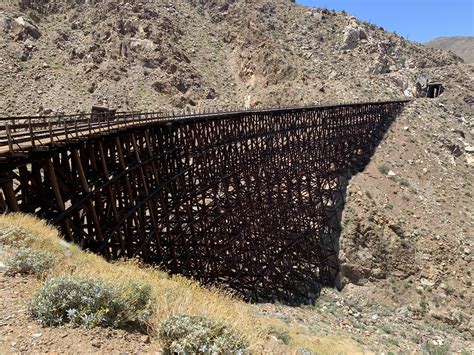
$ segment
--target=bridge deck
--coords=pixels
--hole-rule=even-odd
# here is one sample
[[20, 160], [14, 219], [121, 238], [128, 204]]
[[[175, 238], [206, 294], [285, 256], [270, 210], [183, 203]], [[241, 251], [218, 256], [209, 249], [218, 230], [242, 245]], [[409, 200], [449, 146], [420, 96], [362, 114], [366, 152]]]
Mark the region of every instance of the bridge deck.
[[203, 112], [189, 114], [181, 113], [149, 112], [99, 113], [53, 116], [32, 116], [0, 117], [0, 161], [8, 160], [17, 156], [23, 156], [33, 151], [47, 150], [55, 145], [73, 143], [98, 136], [145, 125], [159, 123], [163, 124], [186, 120], [186, 121], [207, 120], [217, 118], [230, 117], [243, 114], [298, 111], [304, 109], [311, 109], [335, 107], [344, 107], [364, 105], [381, 105], [392, 102], [405, 102], [409, 100], [394, 100], [385, 102], [365, 103], [348, 103], [327, 105], [258, 109], [253, 109], [241, 111]]
[[112, 115], [100, 115], [88, 114], [88, 115], [49, 117], [25, 117], [6, 119], [0, 119], [0, 156], [4, 158], [36, 150], [46, 150], [51, 146], [62, 143], [72, 143], [76, 141], [110, 133], [115, 131], [143, 125], [166, 121], [162, 113], [147, 113], [138, 115], [129, 113]]

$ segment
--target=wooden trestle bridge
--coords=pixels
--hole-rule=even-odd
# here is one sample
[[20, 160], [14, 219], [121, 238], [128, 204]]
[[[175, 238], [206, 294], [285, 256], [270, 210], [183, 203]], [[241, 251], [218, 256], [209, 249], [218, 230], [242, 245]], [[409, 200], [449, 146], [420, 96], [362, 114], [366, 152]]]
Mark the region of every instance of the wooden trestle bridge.
[[0, 212], [17, 211], [33, 213], [58, 225], [66, 239], [111, 259], [138, 257], [146, 262], [160, 265], [171, 273], [181, 273], [205, 283], [222, 283], [257, 301], [278, 299], [287, 302], [301, 302], [316, 295], [321, 285], [334, 285], [338, 272], [338, 242], [346, 182], [350, 175], [364, 167], [391, 122], [401, 112], [406, 100], [294, 108], [286, 108], [178, 115], [166, 115], [162, 113], [125, 113], [105, 112], [55, 117], [28, 117], [0, 118]]

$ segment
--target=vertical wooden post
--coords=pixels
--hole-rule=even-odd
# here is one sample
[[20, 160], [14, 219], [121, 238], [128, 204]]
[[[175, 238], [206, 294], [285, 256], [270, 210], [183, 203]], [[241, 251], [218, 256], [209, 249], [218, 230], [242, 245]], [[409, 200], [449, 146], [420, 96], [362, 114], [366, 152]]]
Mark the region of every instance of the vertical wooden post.
[[77, 115], [75, 118], [75, 128], [76, 138], [79, 138], [78, 124], [77, 120], [78, 121]]
[[53, 141], [52, 127], [52, 123], [50, 119], [48, 122], [48, 128], [49, 132], [50, 140], [51, 145], [53, 145], [54, 142]]
[[6, 131], [8, 143], [10, 155], [11, 154], [13, 153], [13, 146], [11, 134], [10, 125], [8, 122], [6, 125]]
[[58, 182], [56, 176], [54, 172], [54, 168], [50, 159], [47, 159], [46, 162], [46, 169], [45, 169], [51, 182], [53, 193], [55, 197], [58, 204], [59, 209], [62, 211], [66, 210], [65, 209], [64, 201], [63, 201]]
[[[116, 137], [115, 137], [117, 152], [119, 160], [119, 164], [122, 170], [125, 171], [127, 170], [123, 154], [122, 145], [120, 138], [118, 136]], [[128, 199], [128, 203], [132, 206], [135, 200], [135, 199], [133, 195], [132, 188], [130, 182], [129, 176], [127, 173], [124, 177], [125, 183], [125, 187], [126, 187], [125, 191], [127, 195]], [[136, 215], [134, 215], [135, 222], [138, 227], [138, 235], [139, 233], [141, 239], [144, 240], [143, 231], [137, 219]], [[127, 252], [130, 252], [130, 250], [127, 250]], [[131, 251], [134, 252], [132, 249]]]
[[[58, 207], [59, 211], [65, 211], [65, 205], [61, 193], [59, 185], [54, 169], [53, 165], [50, 159], [47, 159], [45, 163], [45, 171], [51, 183], [51, 185]], [[69, 240], [73, 240], [73, 238], [69, 222], [66, 218], [64, 221], [64, 230]]]
[[[72, 156], [74, 160], [84, 192], [89, 195], [90, 189], [87, 180], [79, 154], [77, 149], [72, 149]], [[91, 213], [92, 219], [96, 228], [97, 237], [99, 241], [104, 242], [102, 231], [97, 215], [96, 211], [93, 204], [93, 200], [89, 197], [88, 202], [89, 212]], [[109, 252], [106, 246], [105, 251], [106, 257], [109, 257]]]
[[[155, 207], [150, 199], [147, 203], [154, 230], [154, 234], [158, 252], [159, 253], [158, 257], [161, 259], [162, 255], [162, 251], [161, 242], [159, 236], [158, 224], [156, 219], [155, 212]], [[147, 196], [149, 195], [149, 193], [145, 176], [143, 165], [140, 165], [139, 169], [140, 177], [142, 181], [142, 186]], [[134, 148], [135, 154], [136, 159], [138, 163], [141, 163], [141, 160], [135, 135], [136, 134], [132, 133], [132, 143]]]
[[32, 127], [31, 118], [29, 118], [28, 121], [29, 130], [31, 141], [31, 145], [34, 150], [35, 147], [35, 140], [33, 131]]
[[64, 129], [66, 141], [67, 144], [68, 141], [68, 133], [67, 122], [66, 118], [63, 118], [64, 124]]
[[3, 192], [0, 189], [0, 214], [4, 213], [6, 212], [8, 207], [7, 206], [6, 201], [5, 201]]
[[3, 191], [8, 209], [13, 212], [17, 212], [21, 210], [20, 209], [15, 193], [13, 186], [13, 182], [9, 176], [5, 176], [5, 180], [2, 185]]
[[[112, 209], [113, 216], [116, 223], [120, 222], [119, 221], [118, 213], [115, 202], [114, 187], [113, 185], [108, 185], [107, 190], [109, 201], [108, 201]], [[103, 172], [106, 180], [110, 180], [109, 177], [109, 172], [107, 166], [106, 157], [104, 151], [102, 142], [98, 142], [99, 152]], [[125, 251], [125, 245], [124, 241], [119, 232], [117, 232], [118, 238], [122, 251]]]

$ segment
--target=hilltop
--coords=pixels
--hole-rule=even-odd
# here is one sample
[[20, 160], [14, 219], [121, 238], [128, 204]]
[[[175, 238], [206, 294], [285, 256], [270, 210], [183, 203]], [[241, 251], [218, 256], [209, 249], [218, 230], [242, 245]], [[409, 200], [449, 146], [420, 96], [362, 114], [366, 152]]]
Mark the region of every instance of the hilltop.
[[[437, 349], [472, 352], [473, 329], [472, 254], [474, 239], [474, 218], [472, 207], [474, 156], [474, 66], [465, 63], [455, 54], [415, 43], [344, 13], [300, 6], [288, 0], [226, 0], [134, 1], [22, 0], [0, 4], [0, 70], [2, 74], [0, 104], [0, 115], [88, 112], [93, 104], [124, 110], [197, 109], [309, 104], [359, 100], [368, 101], [406, 97], [414, 99], [391, 127], [366, 169], [351, 180], [343, 221], [340, 254], [345, 286], [341, 293], [327, 289], [315, 307], [293, 308], [271, 304], [251, 306], [256, 313], [284, 322], [293, 332], [289, 350], [304, 346], [294, 338], [304, 335], [306, 343], [314, 343], [319, 336], [337, 334], [338, 339], [353, 338], [364, 351], [418, 351], [429, 343]], [[443, 82], [446, 91], [436, 99], [418, 98], [415, 87], [419, 75]], [[342, 345], [341, 351], [351, 352], [355, 345]]]
[[426, 43], [427, 46], [439, 49], [450, 51], [454, 53], [460, 57], [467, 63], [474, 63], [474, 36], [454, 36], [452, 37], [440, 37]]

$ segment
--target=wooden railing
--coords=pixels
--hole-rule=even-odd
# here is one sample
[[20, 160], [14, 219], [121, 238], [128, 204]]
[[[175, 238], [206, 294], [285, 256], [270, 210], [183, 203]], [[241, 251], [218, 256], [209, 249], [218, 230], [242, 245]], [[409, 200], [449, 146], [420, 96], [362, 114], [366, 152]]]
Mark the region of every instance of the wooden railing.
[[395, 100], [375, 103], [347, 103], [319, 106], [287, 107], [276, 107], [261, 109], [221, 111], [213, 111], [207, 110], [196, 112], [173, 111], [169, 112], [117, 112], [112, 111], [86, 114], [51, 116], [32, 116], [0, 117], [0, 159], [4, 160], [17, 156], [22, 156], [32, 151], [47, 150], [56, 145], [72, 143], [99, 135], [106, 135], [110, 133], [136, 126], [185, 120], [193, 121], [198, 120], [231, 117], [242, 113], [288, 111], [300, 110], [305, 108], [312, 109], [319, 107], [343, 107], [365, 105], [382, 105], [392, 102], [406, 102], [410, 100]]
[[114, 131], [134, 126], [166, 120], [164, 113], [160, 112], [148, 113], [114, 113], [88, 114], [57, 116], [29, 117], [0, 118], [0, 156], [5, 156], [18, 154], [22, 154], [28, 151], [35, 150], [49, 149], [52, 145], [64, 143], [65, 144], [89, 137], [102, 134], [108, 134]]

